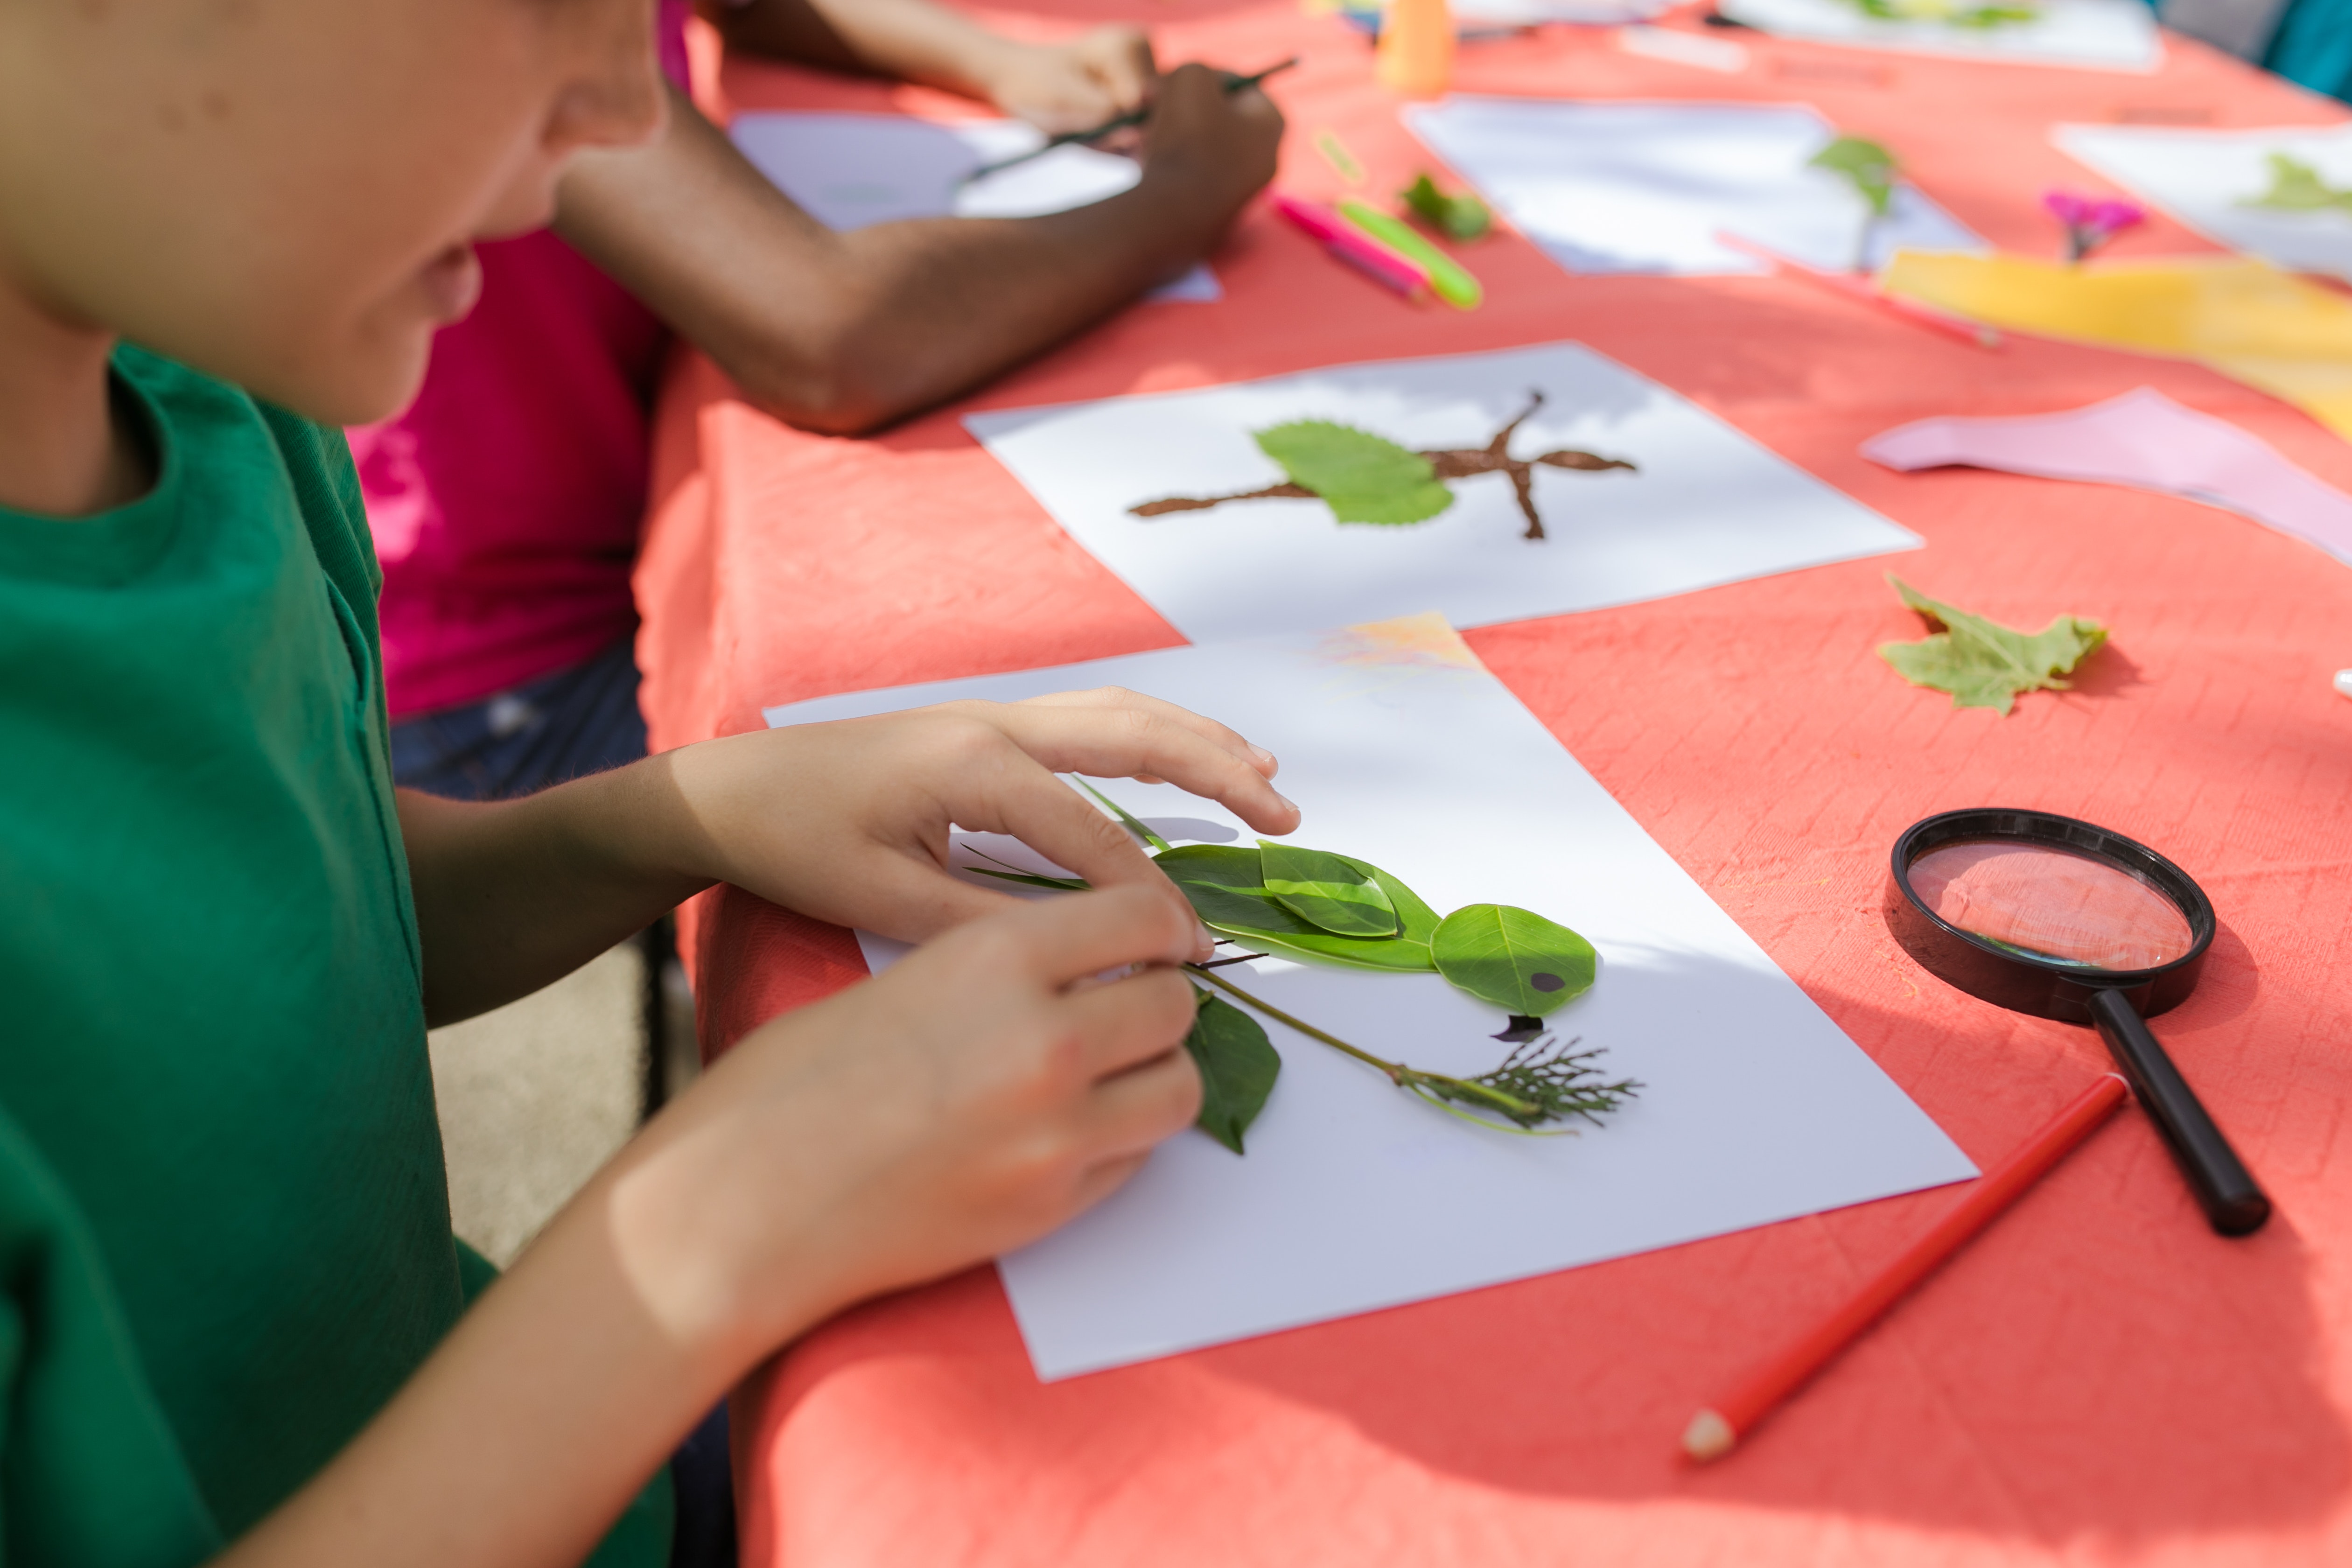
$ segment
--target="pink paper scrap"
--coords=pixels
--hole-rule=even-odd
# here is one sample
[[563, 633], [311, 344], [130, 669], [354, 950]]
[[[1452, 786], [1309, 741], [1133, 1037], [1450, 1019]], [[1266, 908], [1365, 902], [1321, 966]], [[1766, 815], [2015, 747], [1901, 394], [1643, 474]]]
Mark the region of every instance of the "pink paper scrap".
[[1890, 429], [1863, 443], [1862, 455], [1900, 471], [1958, 464], [2047, 478], [2118, 484], [2181, 496], [2231, 510], [2312, 544], [2352, 565], [2352, 497], [2291, 462], [2266, 443], [2224, 420], [2187, 409], [2152, 388], [2143, 387], [2102, 403], [2060, 413], [2007, 417], [1937, 416]]

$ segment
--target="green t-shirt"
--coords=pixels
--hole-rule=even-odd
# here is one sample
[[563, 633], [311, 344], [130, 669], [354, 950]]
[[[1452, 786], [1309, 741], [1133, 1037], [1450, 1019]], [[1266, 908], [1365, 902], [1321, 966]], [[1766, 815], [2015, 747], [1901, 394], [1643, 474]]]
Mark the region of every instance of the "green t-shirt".
[[[467, 1295], [454, 1242], [424, 1036], [418, 943], [388, 771], [373, 601], [381, 580], [342, 438], [149, 354], [126, 347], [116, 354], [117, 395], [144, 421], [161, 461], [151, 493], [100, 517], [64, 521], [0, 510], [0, 882], [9, 900], [0, 951], [0, 1568], [181, 1568], [219, 1549], [312, 1476], [395, 1392], [457, 1319]], [[660, 1564], [667, 1557], [667, 1489], [658, 1483], [597, 1553], [598, 1564]]]

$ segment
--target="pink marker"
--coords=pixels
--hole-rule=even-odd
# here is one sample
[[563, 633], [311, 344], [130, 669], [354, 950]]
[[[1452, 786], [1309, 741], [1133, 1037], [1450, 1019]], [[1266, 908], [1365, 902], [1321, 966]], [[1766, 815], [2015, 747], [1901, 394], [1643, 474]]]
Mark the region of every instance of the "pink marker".
[[1417, 300], [1427, 298], [1432, 289], [1429, 274], [1422, 266], [1342, 220], [1334, 211], [1276, 192], [1272, 199], [1278, 212], [1323, 245], [1332, 255], [1354, 266], [1397, 292]]

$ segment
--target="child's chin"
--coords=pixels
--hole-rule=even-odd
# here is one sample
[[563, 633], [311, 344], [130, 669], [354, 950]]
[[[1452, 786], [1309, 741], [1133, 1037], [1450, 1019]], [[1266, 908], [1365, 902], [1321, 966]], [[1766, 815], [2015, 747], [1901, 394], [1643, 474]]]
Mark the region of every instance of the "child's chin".
[[372, 424], [401, 412], [415, 396], [425, 378], [431, 337], [430, 329], [420, 328], [398, 344], [370, 343], [320, 363], [292, 368], [284, 374], [257, 377], [246, 382], [249, 391], [292, 412], [321, 424], [346, 426]]

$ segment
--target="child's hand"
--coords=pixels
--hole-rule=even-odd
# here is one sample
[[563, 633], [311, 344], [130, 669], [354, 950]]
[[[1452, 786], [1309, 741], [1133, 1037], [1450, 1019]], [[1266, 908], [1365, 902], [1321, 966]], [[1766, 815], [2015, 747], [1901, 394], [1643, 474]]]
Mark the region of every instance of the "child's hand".
[[[1200, 1080], [1181, 1044], [1195, 1012], [1190, 985], [1170, 964], [1189, 955], [1193, 921], [1159, 896], [1132, 888], [1016, 906], [942, 936], [872, 981], [771, 1022], [744, 1039], [650, 1127], [611, 1173], [611, 1234], [632, 1285], [672, 1335], [745, 1362], [859, 1298], [940, 1276], [1020, 1245], [1058, 1226], [1124, 1183], [1155, 1144], [1188, 1126], [1199, 1111]], [[1154, 966], [1104, 984], [1086, 978], [1139, 963]]]
[[1062, 46], [1010, 46], [986, 82], [989, 96], [998, 107], [1051, 134], [1089, 129], [1142, 106], [1150, 97], [1157, 75], [1150, 43], [1140, 29], [1109, 25]]
[[948, 872], [950, 826], [1011, 835], [1099, 888], [1135, 884], [1153, 889], [1191, 921], [1190, 907], [1124, 828], [1054, 774], [1063, 772], [1169, 782], [1223, 805], [1259, 831], [1276, 836], [1295, 830], [1300, 814], [1270, 786], [1276, 759], [1223, 726], [1167, 702], [1113, 688], [1007, 704], [960, 702], [866, 719], [790, 727], [682, 748], [647, 763], [655, 778], [666, 771], [677, 809], [659, 808], [657, 856], [668, 869], [726, 881], [825, 921], [917, 941], [1017, 900]]
[[1190, 63], [1160, 79], [1140, 151], [1146, 181], [1161, 186], [1163, 195], [1184, 195], [1219, 204], [1237, 205], [1273, 179], [1284, 125], [1283, 116], [1262, 89], [1255, 86], [1229, 92], [1224, 74]]

